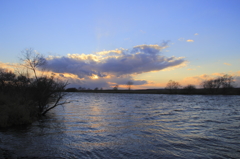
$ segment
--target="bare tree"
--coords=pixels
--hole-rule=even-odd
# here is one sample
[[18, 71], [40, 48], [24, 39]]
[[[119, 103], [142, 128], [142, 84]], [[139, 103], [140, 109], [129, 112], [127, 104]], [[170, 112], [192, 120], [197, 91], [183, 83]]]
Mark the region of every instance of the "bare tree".
[[28, 69], [32, 70], [37, 81], [38, 79], [37, 74], [36, 72], [38, 68], [46, 64], [46, 60], [43, 55], [40, 54], [35, 51], [32, 48], [26, 49], [22, 51], [22, 55], [23, 57], [19, 59], [24, 63], [21, 65]]
[[232, 76], [225, 74], [224, 76], [216, 78], [217, 79], [212, 79], [203, 81], [202, 85], [204, 89], [208, 90], [208, 92], [213, 94], [215, 93], [219, 93], [219, 91], [220, 87], [223, 91], [223, 93], [228, 93], [228, 91], [230, 91], [233, 86], [234, 80]]
[[233, 88], [234, 86], [233, 87], [234, 83], [234, 78], [231, 76], [227, 74], [225, 74], [222, 78], [223, 83], [222, 84], [222, 88]]
[[113, 90], [118, 90], [118, 86], [119, 87], [117, 84], [116, 86], [114, 86]]
[[23, 62], [22, 64], [25, 68], [30, 69], [34, 74], [35, 80], [33, 79], [31, 83], [31, 92], [32, 92], [30, 96], [34, 99], [36, 106], [37, 104], [38, 110], [38, 114], [40, 115], [44, 115], [50, 110], [54, 108], [59, 105], [66, 103], [66, 101], [61, 102], [64, 96], [65, 96], [64, 89], [68, 84], [68, 82], [62, 82], [54, 79], [54, 76], [48, 77], [44, 76], [38, 77], [36, 70], [40, 68], [38, 67], [42, 67], [46, 64], [46, 60], [43, 55], [40, 54], [36, 52], [32, 49], [31, 48], [29, 49], [25, 49], [22, 53], [23, 57], [19, 59]]
[[169, 80], [169, 81], [166, 86], [165, 89], [169, 90], [171, 94], [172, 93], [174, 93], [172, 92], [180, 88], [181, 86], [179, 83], [172, 80]]
[[133, 85], [133, 82], [132, 81], [128, 81], [127, 83], [129, 91], [130, 89], [131, 91], [131, 85]]

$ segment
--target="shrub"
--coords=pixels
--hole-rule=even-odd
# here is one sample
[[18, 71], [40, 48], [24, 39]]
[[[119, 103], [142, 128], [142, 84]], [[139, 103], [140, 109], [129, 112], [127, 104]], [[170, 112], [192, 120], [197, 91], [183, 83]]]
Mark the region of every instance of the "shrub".
[[25, 100], [21, 94], [17, 93], [15, 93], [14, 99], [13, 101], [12, 97], [7, 94], [0, 93], [1, 94], [0, 99], [0, 123], [0, 127], [5, 127], [15, 125], [22, 125], [29, 124], [36, 120], [37, 118], [37, 108], [31, 100]]
[[177, 88], [178, 90], [181, 86], [179, 83], [174, 81], [170, 80], [167, 84], [165, 88], [165, 89], [169, 90], [170, 93], [176, 93], [177, 92]]
[[79, 91], [75, 88], [68, 88], [64, 91], [69, 92], [76, 92]]
[[192, 85], [190, 84], [182, 88], [185, 90], [185, 93], [190, 94], [194, 93], [194, 92], [196, 89], [195, 85]]
[[56, 80], [52, 77], [42, 76], [37, 76], [37, 68], [47, 61], [41, 56], [39, 54], [35, 55], [30, 51], [28, 49], [23, 59], [24, 63], [24, 67], [33, 71], [33, 76], [31, 79], [28, 75], [28, 70], [25, 77], [24, 73], [17, 76], [17, 75], [12, 72], [6, 70], [0, 69], [0, 127], [4, 127], [14, 125], [19, 125], [32, 123], [33, 121], [46, 114], [50, 110], [54, 108], [59, 105], [66, 103], [66, 102], [62, 100], [65, 94], [64, 91], [65, 87], [69, 83]]

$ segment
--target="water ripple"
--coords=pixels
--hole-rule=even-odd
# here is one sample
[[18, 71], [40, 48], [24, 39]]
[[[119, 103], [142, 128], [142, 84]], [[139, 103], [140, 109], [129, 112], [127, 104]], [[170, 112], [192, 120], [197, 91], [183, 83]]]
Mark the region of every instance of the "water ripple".
[[195, 95], [191, 96], [179, 95], [112, 94], [77, 93], [69, 94], [69, 104], [64, 105], [64, 110], [60, 107], [53, 109], [45, 119], [26, 128], [17, 128], [0, 131], [0, 148], [7, 149], [13, 151], [19, 156], [23, 156], [45, 158], [148, 158], [238, 158], [240, 155], [240, 96], [205, 96]]

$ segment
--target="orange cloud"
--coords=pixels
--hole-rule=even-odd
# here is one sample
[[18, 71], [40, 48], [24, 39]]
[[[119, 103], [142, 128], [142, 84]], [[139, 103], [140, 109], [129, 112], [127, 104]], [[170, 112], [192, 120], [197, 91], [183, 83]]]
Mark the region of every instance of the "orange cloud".
[[230, 66], [232, 64], [228, 63], [224, 63], [224, 65], [226, 65]]
[[195, 41], [191, 39], [189, 39], [185, 41], [189, 42], [193, 42]]
[[218, 76], [223, 76], [225, 74], [223, 73], [214, 73], [211, 75]]
[[0, 68], [6, 70], [14, 72], [14, 71], [17, 67], [17, 64], [13, 64], [5, 63], [0, 62]]

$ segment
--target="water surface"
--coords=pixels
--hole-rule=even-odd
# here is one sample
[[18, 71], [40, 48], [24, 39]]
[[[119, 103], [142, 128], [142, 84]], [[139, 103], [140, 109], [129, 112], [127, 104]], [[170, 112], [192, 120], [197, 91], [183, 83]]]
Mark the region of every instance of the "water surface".
[[44, 158], [148, 158], [239, 158], [240, 154], [240, 96], [226, 96], [178, 95], [138, 94], [122, 94], [80, 93], [69, 93], [66, 98], [71, 103], [58, 107], [50, 112], [47, 117], [32, 125], [24, 128], [17, 128], [5, 130], [0, 130], [0, 147], [13, 151], [19, 156], [24, 156]]

